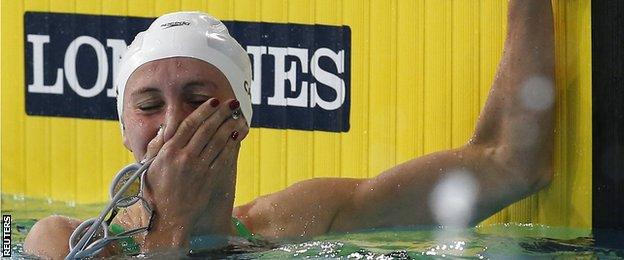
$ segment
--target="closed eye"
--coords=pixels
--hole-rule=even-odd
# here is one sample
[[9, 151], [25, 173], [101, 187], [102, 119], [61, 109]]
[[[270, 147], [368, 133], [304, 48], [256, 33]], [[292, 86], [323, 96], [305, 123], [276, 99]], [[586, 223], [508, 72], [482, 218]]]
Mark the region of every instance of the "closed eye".
[[190, 97], [188, 102], [194, 107], [197, 108], [211, 98], [211, 97], [204, 95], [192, 95], [194, 96]]
[[164, 103], [160, 102], [145, 102], [143, 103], [137, 104], [137, 108], [142, 111], [146, 112], [150, 112], [158, 109], [162, 107]]

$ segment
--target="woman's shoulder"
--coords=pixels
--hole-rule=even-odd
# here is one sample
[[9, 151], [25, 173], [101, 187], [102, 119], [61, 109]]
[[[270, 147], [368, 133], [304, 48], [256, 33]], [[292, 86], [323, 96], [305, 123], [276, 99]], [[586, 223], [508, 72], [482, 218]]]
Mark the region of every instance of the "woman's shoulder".
[[44, 258], [52, 258], [56, 259], [65, 257], [69, 251], [69, 245], [68, 240], [73, 231], [81, 222], [80, 220], [60, 215], [52, 215], [39, 220], [31, 229], [26, 238], [23, 245], [24, 253]]

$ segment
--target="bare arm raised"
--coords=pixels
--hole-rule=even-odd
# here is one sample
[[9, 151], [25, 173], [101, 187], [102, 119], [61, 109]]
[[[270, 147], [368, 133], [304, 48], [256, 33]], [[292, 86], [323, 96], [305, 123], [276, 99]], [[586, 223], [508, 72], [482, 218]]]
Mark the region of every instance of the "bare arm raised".
[[[260, 198], [248, 204], [235, 209], [234, 213], [255, 232], [270, 238], [317, 235], [333, 231], [347, 231], [367, 228], [432, 224], [438, 224], [441, 220], [435, 210], [439, 203], [432, 196], [441, 194], [443, 198], [458, 197], [465, 199], [466, 218], [461, 220], [467, 224], [476, 224], [508, 205], [537, 191], [549, 183], [552, 177], [554, 89], [554, 49], [552, 8], [550, 0], [511, 0], [509, 4], [508, 29], [504, 52], [490, 94], [471, 141], [460, 148], [439, 152], [414, 159], [392, 168], [372, 179], [315, 179], [296, 184], [283, 191]], [[462, 205], [455, 204], [449, 209], [462, 210]], [[444, 194], [444, 187], [451, 187], [452, 194]]]

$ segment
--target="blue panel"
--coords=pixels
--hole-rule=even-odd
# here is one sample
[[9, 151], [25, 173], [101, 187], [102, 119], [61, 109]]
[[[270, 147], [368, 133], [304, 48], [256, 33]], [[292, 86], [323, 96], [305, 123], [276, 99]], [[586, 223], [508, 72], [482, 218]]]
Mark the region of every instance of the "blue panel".
[[[351, 54], [351, 30], [346, 26], [309, 25], [227, 21], [225, 23], [233, 37], [237, 39], [246, 50], [249, 45], [264, 49], [266, 53], [261, 56], [261, 69], [262, 78], [260, 103], [253, 103], [254, 114], [252, 127], [262, 127], [284, 129], [315, 130], [338, 132], [345, 132], [349, 131]], [[112, 62], [113, 48], [107, 45], [108, 40], [121, 39], [128, 45], [137, 33], [147, 28], [154, 19], [147, 18], [50, 13], [28, 12], [24, 16], [25, 28], [25, 61], [26, 81], [24, 86], [26, 98], [26, 114], [35, 115], [117, 120], [115, 98], [107, 96], [107, 90], [112, 88], [113, 67]], [[86, 91], [94, 88], [98, 75], [98, 64], [106, 62], [108, 69], [105, 86], [93, 96], [82, 94], [70, 87], [67, 77], [68, 71], [64, 64], [68, 48], [73, 41], [86, 35], [98, 41], [88, 44], [84, 44], [78, 49], [75, 60], [76, 67], [75, 71], [80, 87]], [[268, 98], [276, 95], [275, 82], [276, 56], [271, 54], [270, 49], [286, 52], [284, 59], [284, 71], [295, 70], [295, 87], [291, 88], [292, 81], [286, 80], [277, 86], [284, 86], [283, 99], [307, 96], [303, 103], [296, 105], [289, 103], [269, 105]], [[56, 93], [41, 93], [41, 91], [29, 91], [28, 85], [34, 83], [35, 73], [34, 52], [35, 46], [34, 41], [28, 41], [29, 37], [40, 37], [38, 46], [43, 46], [43, 67], [38, 69], [43, 71], [43, 83], [45, 89], [51, 89], [57, 78], [57, 69], [63, 69], [63, 90]], [[288, 48], [296, 48], [307, 52], [307, 59], [302, 60], [290, 53]], [[106, 59], [98, 60], [95, 49], [91, 46], [100, 46], [106, 50]], [[45, 42], [41, 37], [49, 37]], [[314, 84], [316, 91], [311, 91]], [[255, 57], [250, 54], [252, 62]], [[282, 71], [278, 75], [285, 75]]]

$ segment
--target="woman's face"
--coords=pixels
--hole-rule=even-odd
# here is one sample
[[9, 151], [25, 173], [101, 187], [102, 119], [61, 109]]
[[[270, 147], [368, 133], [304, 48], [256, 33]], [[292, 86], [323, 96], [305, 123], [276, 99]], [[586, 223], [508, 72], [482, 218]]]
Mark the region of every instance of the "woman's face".
[[156, 135], [160, 125], [165, 127], [164, 137], [165, 142], [173, 136], [179, 124], [202, 103], [213, 97], [217, 98], [222, 104], [226, 101], [235, 97], [230, 85], [223, 73], [213, 65], [194, 58], [176, 57], [153, 61], [142, 65], [128, 79], [124, 96], [123, 112], [124, 136], [124, 145], [133, 152], [134, 156], [137, 161], [142, 159], [146, 151], [147, 145]]

